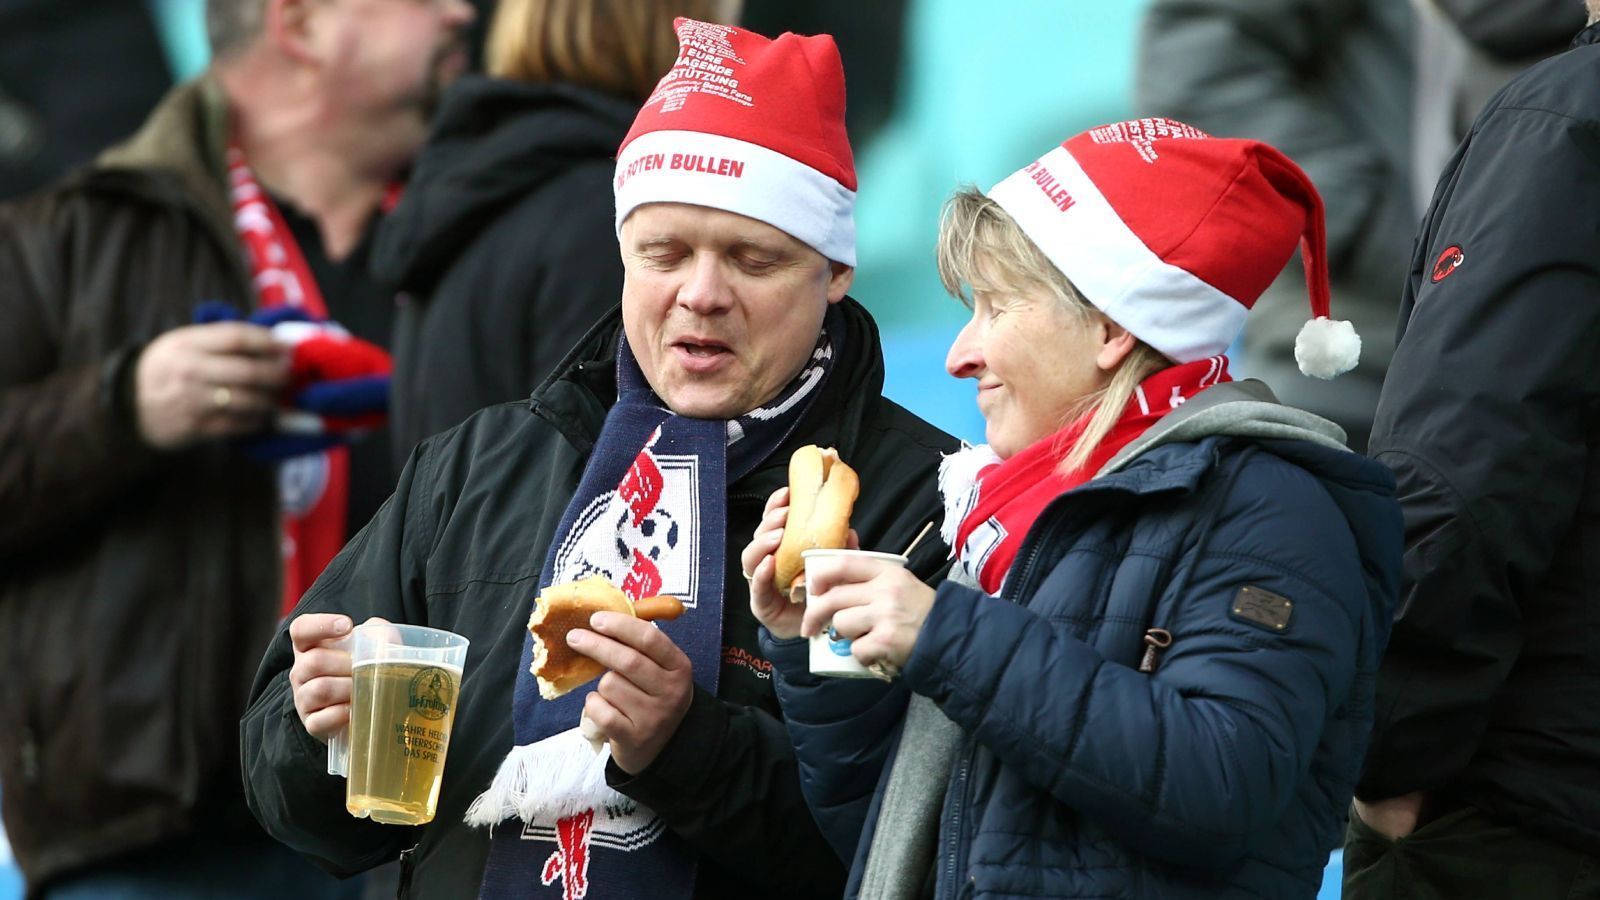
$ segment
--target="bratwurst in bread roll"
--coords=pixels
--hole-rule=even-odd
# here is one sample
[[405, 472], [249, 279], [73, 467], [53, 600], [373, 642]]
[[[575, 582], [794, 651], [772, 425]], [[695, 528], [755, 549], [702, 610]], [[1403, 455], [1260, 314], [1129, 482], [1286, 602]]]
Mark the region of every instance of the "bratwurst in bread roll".
[[840, 549], [846, 547], [853, 504], [858, 495], [859, 481], [856, 472], [841, 460], [834, 449], [807, 445], [796, 450], [789, 461], [789, 510], [783, 536], [776, 553], [775, 583], [782, 594], [794, 603], [803, 599], [793, 593], [793, 588], [804, 586], [804, 562], [801, 552], [812, 549]]
[[680, 616], [685, 607], [676, 597], [654, 596], [631, 601], [603, 576], [592, 577], [549, 587], [538, 596], [528, 627], [535, 640], [531, 672], [535, 675], [542, 699], [553, 700], [605, 673], [605, 666], [573, 650], [567, 642], [567, 633], [576, 628], [590, 628], [590, 617], [596, 612], [611, 611], [647, 620], [671, 620]]

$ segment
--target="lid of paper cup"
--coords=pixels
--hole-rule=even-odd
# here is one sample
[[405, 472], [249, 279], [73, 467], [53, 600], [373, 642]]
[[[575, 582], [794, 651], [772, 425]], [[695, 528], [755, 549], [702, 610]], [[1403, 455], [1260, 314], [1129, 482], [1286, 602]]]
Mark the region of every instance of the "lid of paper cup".
[[882, 560], [896, 563], [903, 566], [908, 565], [909, 559], [905, 555], [885, 552], [847, 549], [819, 548], [805, 550], [801, 552], [802, 559], [810, 559], [814, 557], [835, 556], [846, 556]]

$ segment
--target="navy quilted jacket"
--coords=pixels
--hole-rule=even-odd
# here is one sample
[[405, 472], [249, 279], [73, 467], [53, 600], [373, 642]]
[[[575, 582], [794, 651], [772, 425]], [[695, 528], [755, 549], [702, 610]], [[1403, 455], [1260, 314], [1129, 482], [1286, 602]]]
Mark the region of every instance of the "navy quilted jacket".
[[[838, 852], [855, 861], [848, 896], [855, 896], [874, 828], [915, 828], [918, 822], [879, 821], [883, 777], [895, 757], [908, 691], [928, 696], [965, 733], [946, 790], [933, 875], [938, 897], [1313, 897], [1330, 850], [1337, 845], [1371, 725], [1374, 674], [1386, 640], [1399, 578], [1402, 523], [1388, 470], [1355, 454], [1311, 441], [1216, 434], [1142, 449], [1130, 463], [1054, 500], [1030, 530], [999, 599], [946, 580], [900, 680], [893, 685], [814, 678], [807, 673], [803, 643], [767, 641], [809, 804]], [[1138, 670], [1148, 628], [1164, 628], [1173, 638], [1149, 674]], [[1252, 389], [1227, 384], [1208, 392], [1211, 409]]]

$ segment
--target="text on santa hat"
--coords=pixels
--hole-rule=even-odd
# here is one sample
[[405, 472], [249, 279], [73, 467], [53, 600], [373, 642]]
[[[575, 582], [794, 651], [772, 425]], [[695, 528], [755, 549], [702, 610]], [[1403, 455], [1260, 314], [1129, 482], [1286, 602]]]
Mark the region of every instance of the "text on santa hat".
[[1041, 161], [1033, 161], [1023, 171], [1042, 191], [1049, 202], [1063, 212], [1069, 210], [1076, 202], [1067, 189], [1060, 184], [1055, 175], [1042, 165]]
[[1155, 148], [1156, 140], [1204, 140], [1210, 138], [1205, 132], [1178, 121], [1157, 117], [1148, 117], [1094, 128], [1088, 132], [1090, 139], [1097, 144], [1126, 143], [1132, 145], [1143, 161], [1148, 164], [1152, 164], [1160, 157]]
[[620, 189], [626, 181], [636, 174], [660, 169], [693, 172], [742, 179], [746, 163], [740, 160], [697, 154], [669, 153], [648, 153], [632, 161], [620, 170], [616, 178], [616, 187]]
[[671, 70], [658, 84], [645, 106], [660, 102], [662, 114], [682, 108], [689, 94], [703, 93], [719, 96], [747, 107], [754, 106], [753, 98], [739, 89], [740, 83], [733, 66], [744, 66], [746, 62], [735, 53], [730, 40], [732, 29], [726, 26], [689, 21], [679, 26], [680, 52]]

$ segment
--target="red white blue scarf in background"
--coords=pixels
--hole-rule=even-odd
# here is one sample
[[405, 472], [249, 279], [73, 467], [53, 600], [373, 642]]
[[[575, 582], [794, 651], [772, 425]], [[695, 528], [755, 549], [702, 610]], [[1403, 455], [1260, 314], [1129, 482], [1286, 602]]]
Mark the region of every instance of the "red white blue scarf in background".
[[[347, 528], [349, 481], [349, 449], [341, 446], [284, 460], [278, 469], [282, 532], [282, 613], [287, 614], [344, 544]], [[329, 319], [327, 306], [307, 262], [275, 204], [256, 181], [237, 143], [231, 143], [226, 152], [236, 231], [248, 255], [259, 310], [288, 305], [301, 308], [320, 320]]]
[[1029, 529], [1047, 504], [1060, 495], [1087, 482], [1120, 451], [1168, 413], [1209, 386], [1230, 381], [1226, 357], [1217, 356], [1160, 370], [1142, 381], [1114, 426], [1082, 467], [1063, 474], [1059, 467], [1087, 426], [1093, 411], [1001, 462], [987, 445], [965, 449], [946, 458], [941, 465], [940, 487], [947, 508], [942, 532], [959, 565], [985, 592], [997, 595]]
[[[818, 395], [842, 346], [845, 323], [837, 308], [831, 305], [808, 365], [771, 403], [731, 420], [695, 419], [672, 414], [651, 391], [625, 340], [618, 337], [618, 396], [549, 548], [538, 589], [594, 575], [604, 576], [633, 600], [658, 593], [679, 597], [687, 609], [676, 621], [656, 623], [690, 659], [696, 686], [715, 695], [720, 668], [723, 618], [727, 489], [777, 450]], [[588, 686], [551, 702], [542, 700], [531, 672], [532, 638], [527, 636], [520, 659], [512, 711], [516, 743], [487, 791], [467, 811], [468, 824], [494, 827], [480, 897], [489, 898], [547, 897], [580, 900], [592, 892], [594, 897], [692, 898], [699, 856], [652, 811], [609, 788], [605, 783], [606, 749], [597, 754], [578, 729]]]
[[[282, 584], [281, 613], [286, 616], [343, 546], [347, 537], [350, 475], [349, 449], [343, 445], [284, 459], [278, 469], [281, 522]], [[248, 258], [259, 311], [288, 306], [303, 310], [319, 322], [331, 319], [329, 309], [304, 256], [275, 203], [256, 180], [237, 141], [231, 140], [225, 152], [236, 231]], [[380, 207], [386, 213], [399, 201], [400, 185], [390, 185]]]

